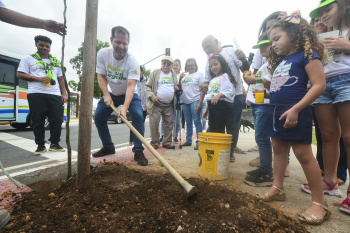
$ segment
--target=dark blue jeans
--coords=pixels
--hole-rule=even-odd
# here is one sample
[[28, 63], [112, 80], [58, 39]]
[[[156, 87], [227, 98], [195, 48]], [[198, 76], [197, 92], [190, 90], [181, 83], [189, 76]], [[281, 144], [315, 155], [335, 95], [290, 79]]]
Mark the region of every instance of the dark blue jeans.
[[238, 95], [234, 97], [234, 103], [230, 103], [229, 105], [230, 109], [230, 115], [229, 120], [230, 120], [226, 129], [227, 133], [232, 135], [231, 154], [235, 153], [234, 152], [234, 148], [237, 146], [238, 136], [239, 138], [240, 121], [242, 113], [243, 103], [243, 95]]
[[[104, 98], [102, 97], [99, 102], [94, 116], [95, 124], [97, 128], [99, 135], [103, 145], [103, 147], [108, 148], [114, 148], [114, 143], [112, 142], [110, 134], [107, 123], [108, 118], [113, 110], [104, 103]], [[132, 119], [132, 124], [135, 129], [144, 137], [144, 131], [143, 112], [142, 108], [141, 101], [137, 94], [134, 94], [133, 98], [130, 104], [128, 111], [130, 112]], [[120, 105], [124, 104], [125, 99], [125, 95], [117, 96], [110, 94], [114, 104], [116, 107]], [[132, 150], [133, 152], [138, 151], [143, 151], [144, 149], [140, 140], [134, 135], [133, 142], [134, 140], [134, 146]]]
[[268, 104], [252, 104], [252, 111], [254, 119], [255, 133], [255, 138], [256, 142], [259, 147], [260, 163], [260, 168], [259, 166], [260, 171], [265, 172], [263, 173], [271, 174], [272, 172], [272, 148], [270, 138], [270, 136], [266, 134], [265, 128], [266, 122], [268, 115]]

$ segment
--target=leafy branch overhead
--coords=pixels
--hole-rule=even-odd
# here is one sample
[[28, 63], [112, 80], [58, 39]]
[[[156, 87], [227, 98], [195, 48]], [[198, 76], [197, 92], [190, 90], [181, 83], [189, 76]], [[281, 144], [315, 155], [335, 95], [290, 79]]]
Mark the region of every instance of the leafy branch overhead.
[[[75, 80], [70, 80], [68, 84], [70, 88], [71, 88], [75, 91], [81, 91], [81, 84], [83, 60], [83, 52], [84, 50], [83, 43], [80, 45], [82, 46], [78, 48], [78, 54], [69, 61], [70, 63], [76, 71], [79, 77], [79, 82], [73, 81]], [[95, 72], [94, 87], [94, 92], [93, 97], [97, 99], [99, 99], [102, 95], [102, 93], [99, 87], [97, 80], [97, 75]], [[96, 54], [101, 49], [107, 47], [109, 47], [109, 42], [105, 42], [98, 40], [97, 39], [96, 48]]]

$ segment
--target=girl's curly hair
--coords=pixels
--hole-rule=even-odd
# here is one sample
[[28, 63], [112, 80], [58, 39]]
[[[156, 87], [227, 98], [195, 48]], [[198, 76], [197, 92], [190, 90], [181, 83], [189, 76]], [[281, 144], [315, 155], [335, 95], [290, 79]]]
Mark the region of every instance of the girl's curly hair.
[[[218, 60], [221, 65], [222, 73], [227, 73], [232, 84], [234, 84], [235, 89], [237, 85], [237, 83], [234, 76], [233, 75], [229, 66], [228, 65], [228, 64], [222, 55], [212, 55], [209, 60], [208, 63], [212, 60], [214, 59]], [[211, 79], [215, 77], [215, 75], [211, 70], [209, 65], [209, 68]]]
[[[317, 53], [322, 61], [327, 61], [327, 54], [324, 49], [324, 45], [318, 40], [317, 34], [313, 26], [308, 23], [305, 19], [301, 18], [299, 24], [294, 24], [284, 20], [288, 17], [285, 17], [276, 23], [270, 30], [270, 34], [271, 36], [271, 31], [279, 27], [281, 30], [286, 32], [291, 42], [296, 50], [296, 52], [300, 51], [304, 51], [304, 56], [311, 60], [312, 56], [313, 50]], [[271, 58], [269, 64], [269, 72], [272, 74], [283, 59], [283, 56], [278, 56], [275, 52], [271, 46], [270, 52]], [[271, 42], [272, 44], [272, 40], [270, 38]]]

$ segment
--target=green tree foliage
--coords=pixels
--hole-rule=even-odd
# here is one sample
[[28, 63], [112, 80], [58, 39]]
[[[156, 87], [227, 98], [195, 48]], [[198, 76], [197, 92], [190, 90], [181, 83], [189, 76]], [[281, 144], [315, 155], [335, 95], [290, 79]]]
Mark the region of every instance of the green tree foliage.
[[[82, 76], [83, 60], [83, 51], [84, 49], [83, 44], [83, 42], [80, 48], [78, 48], [78, 54], [69, 61], [70, 63], [76, 71], [79, 76], [79, 81], [78, 83], [73, 80], [70, 80], [68, 84], [70, 88], [71, 88], [75, 91], [81, 91], [81, 80]], [[100, 88], [99, 87], [97, 80], [97, 75], [95, 72], [94, 87], [94, 93], [93, 97], [97, 99], [98, 99], [102, 96], [102, 92]], [[98, 40], [97, 39], [96, 48], [96, 54], [101, 49], [107, 47], [109, 47], [109, 42], [105, 42]]]
[[143, 76], [147, 78], [150, 76], [151, 70], [152, 69], [148, 69], [148, 71], [144, 65], [142, 66], [143, 70]]

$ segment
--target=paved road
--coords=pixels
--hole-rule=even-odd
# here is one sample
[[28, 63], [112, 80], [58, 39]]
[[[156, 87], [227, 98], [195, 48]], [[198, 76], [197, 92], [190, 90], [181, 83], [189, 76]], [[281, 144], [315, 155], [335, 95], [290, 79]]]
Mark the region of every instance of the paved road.
[[[0, 126], [0, 160], [4, 166], [7, 172], [13, 175], [19, 174], [25, 171], [34, 170], [38, 167], [51, 164], [58, 162], [66, 161], [67, 157], [67, 152], [47, 152], [40, 156], [34, 156], [33, 153], [36, 149], [36, 145], [34, 141], [34, 136], [31, 129], [21, 130], [17, 130], [9, 126]], [[108, 123], [112, 138], [117, 148], [128, 146], [129, 136], [129, 128], [124, 124], [120, 124]], [[72, 122], [70, 125], [70, 138], [73, 158], [76, 158], [78, 142], [78, 122]], [[92, 123], [91, 150], [93, 152], [99, 150], [102, 145], [100, 140], [94, 123]], [[62, 129], [61, 143], [60, 143], [62, 147], [66, 148], [65, 136], [66, 132], [65, 123]], [[147, 118], [145, 125], [145, 137], [147, 140], [150, 136], [148, 120]], [[5, 178], [4, 173], [0, 169], [0, 180]], [[49, 129], [46, 132], [46, 141], [49, 136]], [[48, 141], [45, 147], [49, 147]]]

